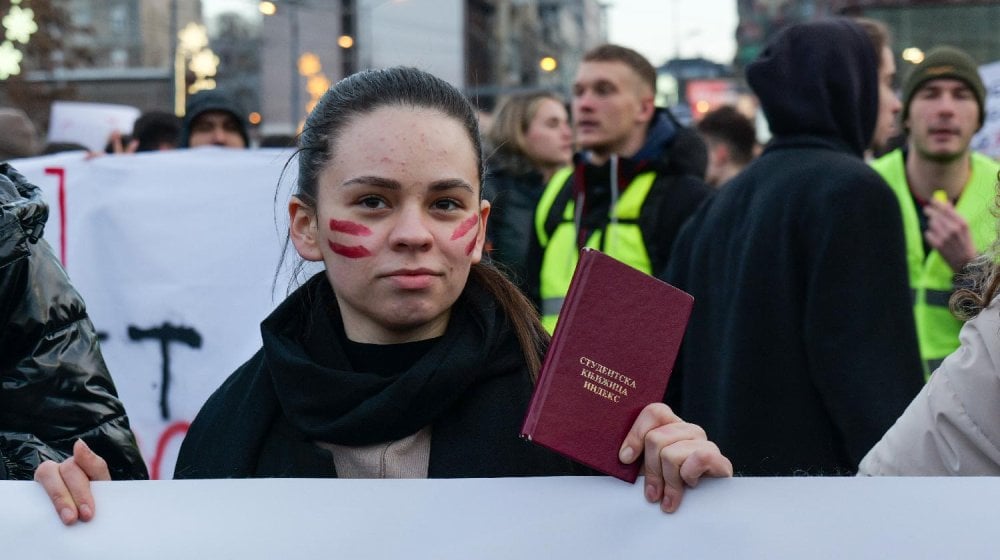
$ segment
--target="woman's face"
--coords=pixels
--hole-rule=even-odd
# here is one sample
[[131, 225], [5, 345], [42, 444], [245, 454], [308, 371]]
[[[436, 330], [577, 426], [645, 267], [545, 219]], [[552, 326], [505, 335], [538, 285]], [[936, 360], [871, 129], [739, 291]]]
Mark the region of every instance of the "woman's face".
[[424, 108], [385, 107], [357, 118], [343, 129], [333, 149], [334, 156], [319, 177], [315, 213], [294, 197], [290, 205], [291, 237], [301, 257], [322, 262], [339, 303], [347, 336], [353, 341], [384, 344], [426, 339], [444, 334], [452, 306], [465, 286], [471, 265], [481, 261], [489, 203], [481, 200], [477, 159], [471, 142], [462, 124], [438, 111]]
[[559, 167], [570, 164], [573, 152], [572, 135], [568, 120], [568, 115], [562, 103], [550, 98], [545, 98], [540, 101], [538, 108], [525, 133], [525, 152], [528, 158], [541, 168]]

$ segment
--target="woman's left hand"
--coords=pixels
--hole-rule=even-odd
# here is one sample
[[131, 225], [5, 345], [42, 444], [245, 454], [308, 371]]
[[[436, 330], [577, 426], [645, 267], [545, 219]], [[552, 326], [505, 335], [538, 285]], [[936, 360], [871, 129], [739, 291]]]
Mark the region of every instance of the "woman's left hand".
[[685, 422], [663, 403], [654, 403], [646, 406], [640, 413], [624, 441], [618, 456], [623, 463], [630, 464], [642, 457], [642, 471], [645, 477], [644, 495], [649, 502], [659, 502], [664, 512], [672, 513], [679, 507], [686, 484], [694, 488], [702, 476], [731, 477], [733, 473], [732, 465], [715, 444], [707, 439], [705, 431], [699, 426]]

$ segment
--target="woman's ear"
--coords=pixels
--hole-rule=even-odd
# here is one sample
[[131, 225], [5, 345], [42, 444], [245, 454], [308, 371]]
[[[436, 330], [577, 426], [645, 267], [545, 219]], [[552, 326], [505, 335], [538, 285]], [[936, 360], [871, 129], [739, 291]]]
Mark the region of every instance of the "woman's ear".
[[290, 238], [298, 254], [307, 261], [322, 261], [322, 255], [319, 248], [318, 232], [315, 211], [304, 203], [297, 197], [293, 196], [289, 202]]
[[471, 255], [473, 265], [481, 261], [484, 249], [486, 237], [486, 229], [491, 207], [489, 200], [482, 200], [480, 203], [480, 208], [479, 212], [480, 216], [479, 224], [479, 228], [476, 235], [476, 242], [475, 247]]

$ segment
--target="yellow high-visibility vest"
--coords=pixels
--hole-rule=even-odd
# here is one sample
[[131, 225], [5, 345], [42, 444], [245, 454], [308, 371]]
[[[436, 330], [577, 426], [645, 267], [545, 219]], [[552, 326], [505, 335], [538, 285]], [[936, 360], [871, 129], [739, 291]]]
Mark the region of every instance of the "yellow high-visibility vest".
[[[923, 211], [916, 207], [906, 177], [905, 161], [901, 150], [897, 149], [873, 162], [872, 166], [890, 186], [899, 201], [906, 243], [907, 261], [919, 345], [925, 368], [925, 375], [930, 375], [943, 359], [960, 346], [958, 336], [962, 322], [951, 314], [948, 303], [954, 289], [953, 284], [954, 271], [937, 249], [925, 254], [923, 238], [917, 213]], [[1000, 164], [986, 156], [973, 152], [971, 160], [971, 175], [955, 206], [956, 212], [968, 222], [976, 250], [981, 253], [990, 247], [997, 235], [997, 220], [992, 213], [996, 191], [997, 174]]]
[[[553, 332], [579, 256], [576, 225], [574, 221], [575, 201], [570, 200], [564, 209], [560, 221], [550, 237], [545, 226], [555, 200], [566, 184], [573, 170], [566, 168], [556, 173], [549, 181], [536, 209], [535, 220], [536, 232], [543, 251], [540, 273], [540, 291], [542, 310], [542, 323], [549, 332]], [[656, 173], [651, 171], [637, 175], [625, 190], [612, 211], [613, 220], [600, 230], [596, 230], [589, 235], [585, 246], [597, 249], [641, 271], [651, 274], [652, 265], [642, 237], [638, 222], [639, 215], [656, 177]]]

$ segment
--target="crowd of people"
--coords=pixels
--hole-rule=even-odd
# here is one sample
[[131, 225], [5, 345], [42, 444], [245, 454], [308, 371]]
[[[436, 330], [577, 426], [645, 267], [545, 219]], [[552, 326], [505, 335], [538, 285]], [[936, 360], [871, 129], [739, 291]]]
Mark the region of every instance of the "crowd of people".
[[[654, 103], [656, 70], [639, 52], [606, 44], [584, 54], [568, 102], [554, 92], [534, 91], [509, 96], [483, 132], [475, 108], [456, 88], [425, 72], [407, 67], [362, 71], [333, 85], [310, 113], [297, 140], [298, 182], [289, 202], [289, 241], [299, 258], [324, 265], [261, 322], [263, 346], [208, 399], [183, 441], [175, 478], [284, 477], [425, 478], [592, 474], [587, 469], [518, 437], [519, 428], [582, 247], [595, 248], [695, 295], [695, 307], [665, 400], [645, 406], [621, 446], [620, 461], [642, 463], [646, 498], [674, 512], [686, 488], [707, 475], [1000, 474], [998, 394], [1000, 325], [994, 208], [1000, 164], [969, 147], [985, 116], [985, 89], [971, 56], [950, 46], [935, 49], [905, 77], [901, 100], [893, 90], [896, 70], [889, 31], [868, 18], [831, 18], [789, 26], [746, 69], [746, 80], [762, 106], [772, 137], [759, 147], [752, 120], [730, 107], [714, 111], [692, 129]], [[0, 177], [5, 239], [0, 257], [0, 308], [5, 318], [0, 359], [0, 478], [35, 478], [45, 487], [65, 524], [92, 519], [96, 510], [88, 482], [147, 476], [82, 302], [42, 239], [46, 211], [35, 188], [6, 164]], [[247, 122], [237, 104], [217, 91], [192, 96], [183, 122], [150, 115], [110, 151], [250, 145]], [[900, 131], [906, 139], [895, 149], [887, 148]], [[657, 325], [619, 325], [638, 332]]]

